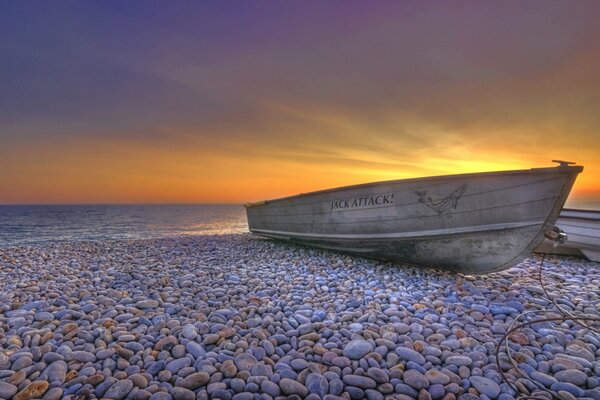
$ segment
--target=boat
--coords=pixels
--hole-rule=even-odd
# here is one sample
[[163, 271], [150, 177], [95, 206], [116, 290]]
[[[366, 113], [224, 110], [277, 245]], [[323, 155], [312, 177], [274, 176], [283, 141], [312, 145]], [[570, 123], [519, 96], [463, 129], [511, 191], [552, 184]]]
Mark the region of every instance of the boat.
[[600, 262], [600, 211], [596, 210], [570, 209], [563, 209], [560, 213], [555, 225], [562, 230], [567, 236], [567, 240], [563, 243], [554, 243], [548, 240], [544, 240], [535, 250], [535, 252], [552, 254], [583, 255], [593, 262]]
[[570, 162], [555, 160], [559, 166], [508, 171], [475, 173], [396, 180], [361, 184], [300, 194], [288, 197], [245, 204], [250, 232], [257, 235], [374, 258], [471, 274], [483, 274], [510, 268], [525, 259], [544, 238], [545, 234], [554, 232], [554, 224], [582, 167]]

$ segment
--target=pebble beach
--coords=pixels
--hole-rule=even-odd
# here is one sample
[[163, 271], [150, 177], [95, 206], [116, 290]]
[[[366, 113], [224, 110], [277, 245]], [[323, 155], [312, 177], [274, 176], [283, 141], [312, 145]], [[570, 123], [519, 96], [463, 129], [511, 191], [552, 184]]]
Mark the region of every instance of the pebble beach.
[[[571, 320], [535, 323], [519, 329], [507, 338], [515, 368], [503, 347], [498, 361], [495, 354], [501, 339], [521, 312], [527, 312], [525, 320], [562, 315], [544, 294], [537, 277], [540, 259], [535, 255], [510, 270], [483, 276], [466, 276], [372, 260], [257, 238], [247, 234], [178, 237], [163, 239], [74, 242], [0, 248], [0, 399], [140, 399], [165, 400], [224, 399], [242, 400], [261, 399], [445, 399], [515, 399], [524, 394], [552, 400], [552, 393], [564, 399], [585, 398], [600, 399], [600, 335]], [[581, 258], [547, 257], [542, 278], [554, 300], [569, 312], [600, 318], [600, 265]], [[500, 369], [505, 373], [510, 385], [502, 379]]]

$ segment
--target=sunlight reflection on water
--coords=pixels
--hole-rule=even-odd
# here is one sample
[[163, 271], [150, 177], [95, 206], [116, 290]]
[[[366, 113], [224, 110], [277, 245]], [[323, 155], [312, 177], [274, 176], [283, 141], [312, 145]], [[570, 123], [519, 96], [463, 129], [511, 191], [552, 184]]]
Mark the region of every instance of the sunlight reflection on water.
[[100, 240], [121, 239], [137, 239], [199, 234], [226, 234], [248, 232], [244, 207], [240, 205], [30, 205], [10, 206], [0, 206], [0, 246], [15, 245], [24, 245], [62, 241]]

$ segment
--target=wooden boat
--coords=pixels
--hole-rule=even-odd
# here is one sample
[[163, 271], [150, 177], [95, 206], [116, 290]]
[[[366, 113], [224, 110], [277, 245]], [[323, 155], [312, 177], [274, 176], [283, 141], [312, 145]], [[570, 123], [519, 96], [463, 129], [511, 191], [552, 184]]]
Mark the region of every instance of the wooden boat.
[[535, 250], [537, 252], [555, 254], [567, 254], [580, 255], [582, 254], [592, 261], [600, 262], [600, 211], [594, 210], [568, 209], [563, 209], [560, 213], [555, 225], [566, 233], [567, 239], [564, 243], [556, 245], [548, 240], [543, 241]]
[[467, 273], [487, 273], [508, 268], [525, 259], [544, 238], [544, 232], [552, 228], [577, 176], [584, 168], [573, 163], [553, 160], [561, 165], [556, 167], [418, 178], [370, 183], [325, 190], [282, 198], [246, 204], [249, 230], [258, 235], [380, 259], [404, 262]]

